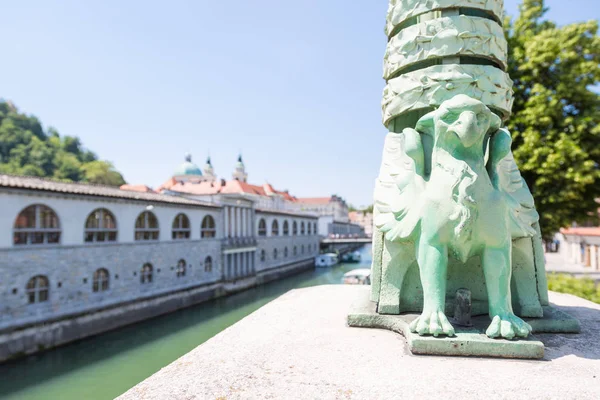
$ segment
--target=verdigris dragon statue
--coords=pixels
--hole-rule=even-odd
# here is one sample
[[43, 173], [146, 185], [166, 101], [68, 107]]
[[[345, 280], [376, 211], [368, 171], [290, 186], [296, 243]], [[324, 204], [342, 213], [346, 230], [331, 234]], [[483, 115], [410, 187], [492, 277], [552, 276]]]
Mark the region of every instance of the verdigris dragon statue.
[[418, 263], [423, 293], [423, 312], [410, 326], [411, 331], [424, 335], [454, 335], [454, 329], [445, 314], [446, 288], [449, 255], [463, 264], [472, 256], [480, 256], [488, 295], [489, 313], [492, 321], [485, 333], [491, 338], [527, 337], [532, 328], [514, 313], [511, 302], [511, 255], [513, 239], [534, 236], [538, 216], [531, 193], [522, 178], [511, 153], [511, 137], [508, 131], [500, 127], [502, 120], [483, 103], [471, 97], [460, 94], [444, 102], [435, 110], [420, 118], [415, 128], [406, 128], [400, 133], [389, 133], [386, 139], [380, 177], [375, 188], [376, 227], [383, 232], [386, 244], [403, 243], [402, 257], [404, 264]]

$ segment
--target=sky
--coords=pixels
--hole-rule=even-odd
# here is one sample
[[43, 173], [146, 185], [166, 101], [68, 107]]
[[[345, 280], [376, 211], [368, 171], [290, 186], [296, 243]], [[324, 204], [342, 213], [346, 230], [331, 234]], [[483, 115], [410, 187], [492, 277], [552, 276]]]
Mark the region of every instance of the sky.
[[[156, 187], [168, 179], [189, 153], [201, 168], [210, 153], [217, 175], [229, 179], [240, 151], [252, 184], [270, 183], [278, 190], [287, 190], [299, 197], [329, 196], [337, 193], [356, 206], [370, 204], [386, 131], [381, 122], [382, 63], [386, 40], [383, 30], [388, 0], [307, 0], [251, 0], [231, 1], [75, 0], [0, 0], [4, 36], [0, 66], [0, 97], [13, 102], [23, 112], [37, 116], [46, 128], [52, 126], [63, 135], [79, 136], [85, 147], [97, 153], [101, 159], [112, 161], [128, 182]], [[600, 0], [547, 0], [548, 18], [561, 25], [600, 18]], [[515, 17], [521, 0], [504, 0], [507, 13]]]

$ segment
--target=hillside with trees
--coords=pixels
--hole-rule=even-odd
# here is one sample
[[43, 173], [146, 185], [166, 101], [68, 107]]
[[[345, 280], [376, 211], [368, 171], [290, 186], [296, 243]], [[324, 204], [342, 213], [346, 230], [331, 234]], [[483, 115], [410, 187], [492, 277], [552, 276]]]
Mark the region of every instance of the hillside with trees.
[[45, 132], [40, 122], [36, 117], [22, 113], [10, 102], [0, 100], [0, 173], [51, 178], [63, 181], [82, 182], [119, 186], [125, 183], [123, 177], [110, 162], [99, 160], [96, 154], [83, 148], [79, 138], [71, 136], [60, 136], [56, 129], [50, 128]]

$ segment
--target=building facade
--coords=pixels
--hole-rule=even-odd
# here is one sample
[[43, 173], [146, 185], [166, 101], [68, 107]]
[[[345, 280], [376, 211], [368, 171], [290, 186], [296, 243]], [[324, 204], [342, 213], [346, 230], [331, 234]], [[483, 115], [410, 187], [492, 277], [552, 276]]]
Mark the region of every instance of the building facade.
[[357, 225], [361, 226], [364, 231], [364, 234], [369, 237], [372, 237], [373, 227], [373, 213], [365, 211], [353, 211], [349, 213], [349, 218], [351, 222]]
[[567, 263], [578, 264], [586, 267], [590, 267], [595, 271], [600, 271], [600, 227], [573, 227], [562, 229], [556, 241], [559, 245], [558, 250], [563, 256]]
[[329, 197], [309, 198], [296, 198], [290, 208], [294, 210], [313, 213], [319, 216], [319, 234], [324, 237], [336, 237], [365, 236], [365, 229], [360, 225], [350, 220], [349, 208], [344, 199], [337, 195], [333, 195]]
[[347, 204], [344, 199], [336, 195], [333, 195], [329, 197], [305, 198], [296, 198], [292, 207], [294, 210], [309, 212], [317, 214], [319, 216], [331, 216], [337, 222], [345, 223], [349, 222], [349, 209]]
[[[39, 346], [46, 348], [97, 333], [103, 329], [86, 331], [89, 314], [110, 322], [110, 329], [176, 309], [269, 281], [288, 274], [311, 268], [319, 251], [319, 238], [315, 229], [318, 221], [317, 216], [257, 209], [254, 199], [238, 194], [219, 196], [218, 201], [204, 201], [179, 195], [161, 194], [133, 187], [124, 190], [103, 186], [55, 182], [43, 179], [0, 175], [0, 347], [0, 361], [18, 354], [35, 352]], [[51, 335], [42, 336], [36, 329], [48, 329], [49, 324], [56, 324], [56, 331]], [[117, 320], [112, 314], [126, 308], [133, 311]], [[78, 328], [70, 333], [65, 326]], [[64, 325], [59, 325], [65, 321], [77, 321]]]

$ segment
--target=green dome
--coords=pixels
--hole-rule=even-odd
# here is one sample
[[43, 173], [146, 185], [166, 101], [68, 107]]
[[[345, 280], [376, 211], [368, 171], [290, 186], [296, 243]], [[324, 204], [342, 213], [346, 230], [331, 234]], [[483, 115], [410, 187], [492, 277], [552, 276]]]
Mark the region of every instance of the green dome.
[[186, 155], [185, 162], [178, 167], [174, 172], [173, 176], [202, 176], [202, 173], [200, 169], [196, 164], [192, 163], [190, 155]]

